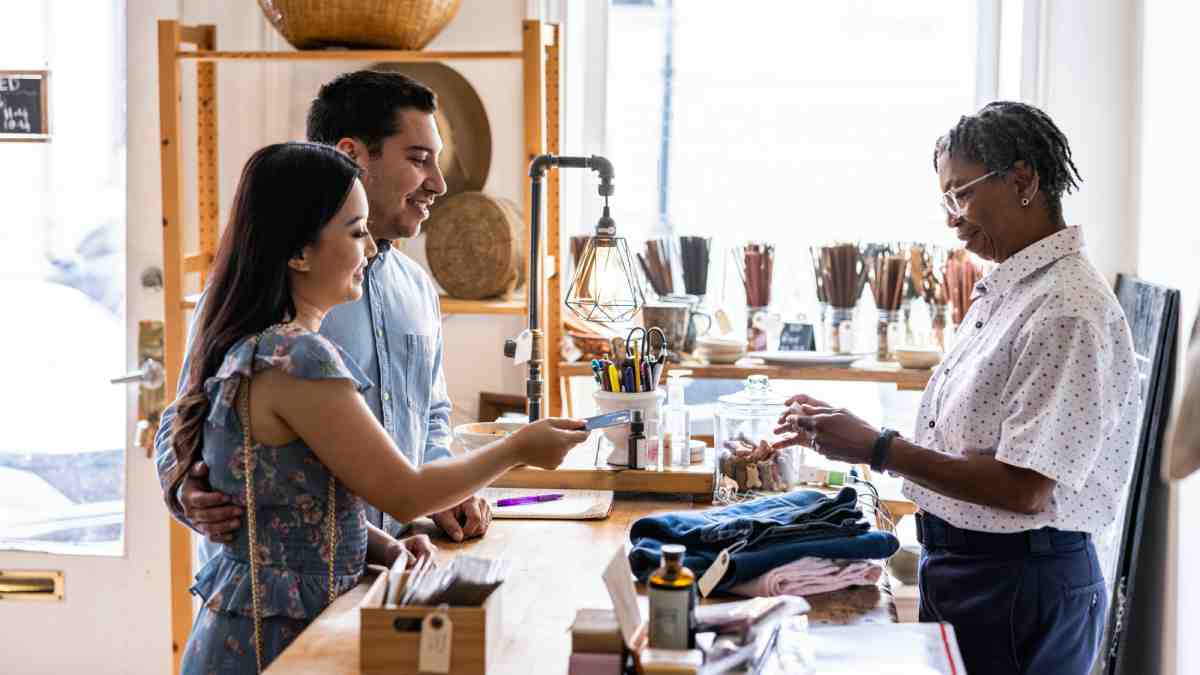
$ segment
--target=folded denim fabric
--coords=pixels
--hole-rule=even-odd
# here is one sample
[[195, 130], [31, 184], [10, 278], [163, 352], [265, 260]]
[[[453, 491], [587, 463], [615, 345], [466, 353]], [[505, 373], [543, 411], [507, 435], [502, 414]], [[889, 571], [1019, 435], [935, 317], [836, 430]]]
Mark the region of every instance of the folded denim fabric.
[[683, 563], [698, 575], [703, 575], [724, 549], [734, 547], [729, 567], [716, 589], [722, 591], [803, 557], [811, 557], [854, 560], [887, 558], [898, 549], [899, 543], [891, 533], [870, 530], [857, 506], [857, 492], [848, 486], [832, 498], [813, 490], [796, 491], [783, 495], [766, 497], [717, 509], [675, 512], [642, 518], [635, 522], [629, 535], [633, 548], [629, 555], [632, 571], [644, 583], [660, 562], [662, 544], [683, 544], [687, 549]]

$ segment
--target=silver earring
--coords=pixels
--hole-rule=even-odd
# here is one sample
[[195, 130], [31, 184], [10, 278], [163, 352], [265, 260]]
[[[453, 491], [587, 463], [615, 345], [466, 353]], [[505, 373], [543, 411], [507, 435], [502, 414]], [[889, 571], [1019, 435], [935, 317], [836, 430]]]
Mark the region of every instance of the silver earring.
[[1028, 198], [1022, 198], [1021, 203], [1022, 207], [1027, 207], [1030, 203], [1030, 199]]

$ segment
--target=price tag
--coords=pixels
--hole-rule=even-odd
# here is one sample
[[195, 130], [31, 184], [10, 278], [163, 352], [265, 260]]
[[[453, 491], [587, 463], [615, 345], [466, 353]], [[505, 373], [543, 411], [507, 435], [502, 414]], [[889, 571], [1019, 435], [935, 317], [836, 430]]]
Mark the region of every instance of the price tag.
[[532, 334], [527, 328], [519, 334], [516, 339], [516, 351], [514, 357], [514, 365], [520, 365], [526, 363], [531, 359], [532, 353]]
[[730, 560], [730, 547], [721, 551], [716, 559], [697, 583], [702, 597], [707, 597], [722, 579], [728, 567]]
[[427, 614], [422, 621], [419, 649], [419, 659], [418, 668], [421, 673], [450, 673], [452, 634], [452, 623], [446, 614], [439, 612]]
[[729, 334], [733, 329], [732, 323], [723, 309], [719, 309], [713, 314], [718, 324], [719, 330], [721, 335]]

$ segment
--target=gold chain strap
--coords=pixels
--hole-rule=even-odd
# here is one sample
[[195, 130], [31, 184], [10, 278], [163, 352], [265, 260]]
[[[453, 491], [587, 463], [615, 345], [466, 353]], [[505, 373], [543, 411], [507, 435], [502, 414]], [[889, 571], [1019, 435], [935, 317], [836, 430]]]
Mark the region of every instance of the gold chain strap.
[[[253, 467], [251, 461], [252, 440], [250, 427], [249, 378], [242, 377], [238, 395], [238, 407], [243, 439], [243, 463], [246, 493], [245, 498], [248, 521], [248, 552], [250, 560], [253, 621], [257, 672], [261, 673], [263, 668], [262, 657], [261, 601], [258, 573], [256, 500], [253, 485]], [[330, 543], [328, 562], [329, 585], [328, 592], [329, 605], [336, 599], [334, 572], [334, 562], [337, 550], [336, 509], [336, 479], [330, 471], [327, 495], [326, 528]], [[257, 339], [251, 361], [251, 372], [257, 352]]]

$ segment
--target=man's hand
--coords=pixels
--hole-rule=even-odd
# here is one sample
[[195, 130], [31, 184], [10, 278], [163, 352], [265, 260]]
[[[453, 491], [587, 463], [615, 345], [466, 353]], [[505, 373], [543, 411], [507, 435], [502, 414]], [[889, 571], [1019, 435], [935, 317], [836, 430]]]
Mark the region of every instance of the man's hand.
[[228, 543], [233, 541], [234, 534], [241, 524], [240, 517], [243, 513], [243, 509], [233, 504], [231, 498], [223, 493], [213, 490], [208, 480], [209, 469], [202, 460], [193, 464], [184, 480], [180, 489], [179, 499], [184, 511], [184, 515], [196, 530], [215, 543]]
[[431, 515], [433, 522], [451, 539], [456, 542], [460, 542], [468, 538], [479, 537], [486, 533], [492, 519], [491, 507], [483, 498], [472, 496], [453, 508]]

